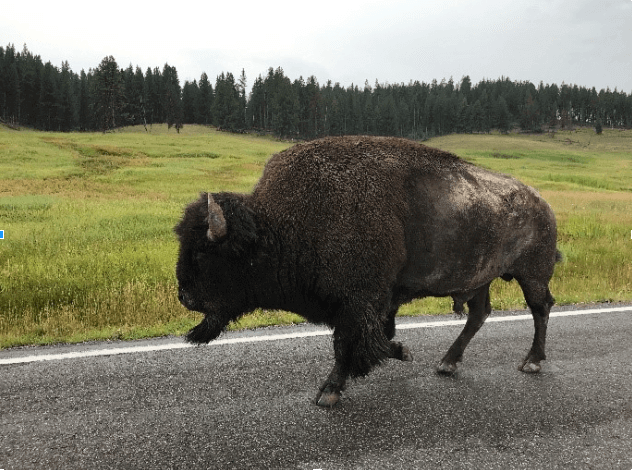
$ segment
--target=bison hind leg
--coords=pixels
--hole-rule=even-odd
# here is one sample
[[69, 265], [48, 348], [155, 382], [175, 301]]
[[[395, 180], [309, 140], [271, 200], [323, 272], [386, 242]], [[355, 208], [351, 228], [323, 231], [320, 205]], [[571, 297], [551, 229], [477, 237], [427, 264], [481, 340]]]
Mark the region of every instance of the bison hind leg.
[[453, 304], [453, 312], [460, 317], [464, 315], [464, 304], [471, 300], [475, 296], [478, 291], [473, 291], [475, 292], [471, 292], [456, 294], [452, 294]]
[[468, 306], [468, 317], [464, 328], [461, 333], [452, 345], [442, 360], [437, 368], [438, 373], [444, 375], [453, 375], [457, 369], [457, 362], [461, 361], [463, 353], [470, 341], [481, 327], [487, 317], [491, 312], [491, 307], [489, 295], [489, 288], [490, 284], [487, 284], [473, 292], [461, 294], [453, 297], [455, 304], [459, 301], [466, 301]]
[[389, 315], [384, 326], [384, 333], [389, 341], [390, 349], [387, 357], [407, 362], [413, 362], [413, 356], [408, 347], [399, 342], [392, 341], [396, 331], [395, 322], [395, 316], [397, 312], [397, 307], [389, 312]]
[[540, 372], [541, 368], [540, 362], [546, 359], [545, 350], [545, 343], [550, 309], [554, 305], [555, 301], [547, 285], [539, 281], [532, 282], [519, 280], [522, 289], [527, 303], [531, 311], [533, 317], [535, 330], [532, 346], [519, 368], [520, 371], [527, 373], [535, 373]]
[[389, 356], [391, 358], [406, 362], [412, 362], [413, 358], [412, 354], [409, 348], [400, 342], [396, 342], [390, 341], [390, 348], [391, 348]]

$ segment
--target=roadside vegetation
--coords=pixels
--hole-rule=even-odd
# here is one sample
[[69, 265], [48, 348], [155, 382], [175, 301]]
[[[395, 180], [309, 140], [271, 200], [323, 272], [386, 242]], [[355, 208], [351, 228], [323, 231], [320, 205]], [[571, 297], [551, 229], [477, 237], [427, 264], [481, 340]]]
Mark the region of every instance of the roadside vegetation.
[[[209, 127], [188, 125], [178, 131], [162, 125], [130, 127], [109, 133], [49, 133], [0, 127], [0, 230], [4, 230], [4, 240], [0, 240], [0, 347], [68, 341], [133, 338], [184, 333], [201, 318], [179, 306], [174, 269], [178, 246], [172, 231], [185, 206], [202, 191], [251, 191], [269, 157], [292, 144], [264, 137], [223, 133]], [[550, 288], [559, 303], [632, 301], [632, 131], [604, 130], [600, 136], [591, 129], [532, 135], [509, 134], [453, 135], [429, 140], [428, 145], [449, 150], [479, 165], [510, 174], [537, 188], [556, 211], [559, 225], [559, 246], [566, 260], [558, 266]], [[524, 300], [517, 283], [494, 282], [491, 301], [494, 309], [524, 307]], [[302, 321], [299, 316], [282, 312], [257, 311], [231, 326], [238, 328]], [[400, 314], [448, 313], [451, 309], [450, 299], [423, 299], [402, 307]]]

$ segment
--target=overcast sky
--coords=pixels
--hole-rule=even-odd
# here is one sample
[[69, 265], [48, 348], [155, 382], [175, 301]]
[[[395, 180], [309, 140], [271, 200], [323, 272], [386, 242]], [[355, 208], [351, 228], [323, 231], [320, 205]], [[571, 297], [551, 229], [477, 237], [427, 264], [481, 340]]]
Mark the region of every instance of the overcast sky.
[[176, 67], [181, 81], [197, 79], [206, 71], [214, 86], [216, 76], [222, 72], [231, 72], [237, 77], [245, 68], [249, 88], [258, 75], [265, 76], [269, 67], [282, 67], [290, 79], [315, 75], [321, 85], [330, 80], [344, 86], [380, 83], [407, 83], [411, 80], [430, 82], [452, 77], [458, 83], [464, 75], [469, 75], [473, 83], [504, 76], [516, 81], [575, 84], [599, 90], [608, 87], [632, 94], [632, 0], [483, 0], [473, 1], [451, 0], [323, 0], [316, 2], [266, 0], [144, 2], [112, 0], [101, 2], [49, 0], [32, 2], [3, 2], [0, 19], [0, 45], [14, 44], [19, 51], [25, 43], [30, 51], [59, 67], [66, 59], [74, 72], [96, 68], [105, 56], [113, 55], [120, 67], [162, 68], [166, 62]]

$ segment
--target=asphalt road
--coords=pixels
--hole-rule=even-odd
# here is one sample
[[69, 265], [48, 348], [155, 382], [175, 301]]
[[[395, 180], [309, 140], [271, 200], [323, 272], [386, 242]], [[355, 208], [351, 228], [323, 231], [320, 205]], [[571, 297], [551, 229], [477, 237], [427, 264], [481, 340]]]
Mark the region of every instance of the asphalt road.
[[[326, 469], [408, 469], [412, 468], [535, 469], [632, 469], [632, 309], [625, 311], [554, 317], [549, 321], [548, 358], [540, 375], [523, 374], [516, 369], [530, 345], [533, 333], [532, 322], [521, 317], [486, 324], [469, 345], [457, 378], [439, 377], [433, 369], [463, 326], [441, 323], [446, 317], [401, 319], [396, 337], [411, 348], [415, 362], [389, 361], [366, 378], [352, 381], [337, 408], [323, 410], [312, 403], [318, 387], [334, 361], [330, 337], [317, 327], [305, 325], [222, 335], [223, 344], [183, 349], [179, 338], [127, 343], [107, 343], [0, 351], [0, 469], [167, 469], [171, 468]], [[269, 335], [296, 335], [306, 333], [314, 336], [270, 340]], [[491, 320], [516, 312], [493, 312]], [[144, 348], [142, 353], [120, 349], [129, 347]], [[412, 323], [426, 323], [422, 327], [410, 328]]]

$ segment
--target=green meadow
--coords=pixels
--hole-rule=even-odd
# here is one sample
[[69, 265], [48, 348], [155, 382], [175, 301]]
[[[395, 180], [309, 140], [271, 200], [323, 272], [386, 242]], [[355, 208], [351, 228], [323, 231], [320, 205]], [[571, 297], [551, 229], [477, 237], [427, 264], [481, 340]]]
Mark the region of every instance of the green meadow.
[[[174, 268], [178, 246], [172, 231], [186, 205], [202, 191], [251, 191], [269, 157], [292, 144], [265, 137], [227, 134], [203, 126], [185, 126], [180, 133], [154, 124], [147, 133], [141, 125], [111, 133], [45, 133], [26, 130], [16, 131], [0, 126], [0, 230], [4, 230], [4, 240], [0, 240], [0, 347], [100, 339], [122, 339], [183, 333], [199, 321], [200, 315], [188, 311], [179, 305]], [[588, 129], [545, 135], [455, 135], [429, 140], [428, 145], [449, 150], [482, 166], [510, 174], [537, 188], [555, 210], [559, 224], [559, 246], [566, 259], [557, 268], [550, 287], [559, 304], [632, 300], [632, 131], [605, 130], [601, 136]], [[495, 309], [525, 306], [518, 284], [494, 281], [491, 303]], [[256, 311], [230, 326], [240, 328], [301, 321], [299, 316], [282, 312]], [[402, 307], [400, 314], [409, 315], [451, 312], [450, 299], [423, 299]]]

